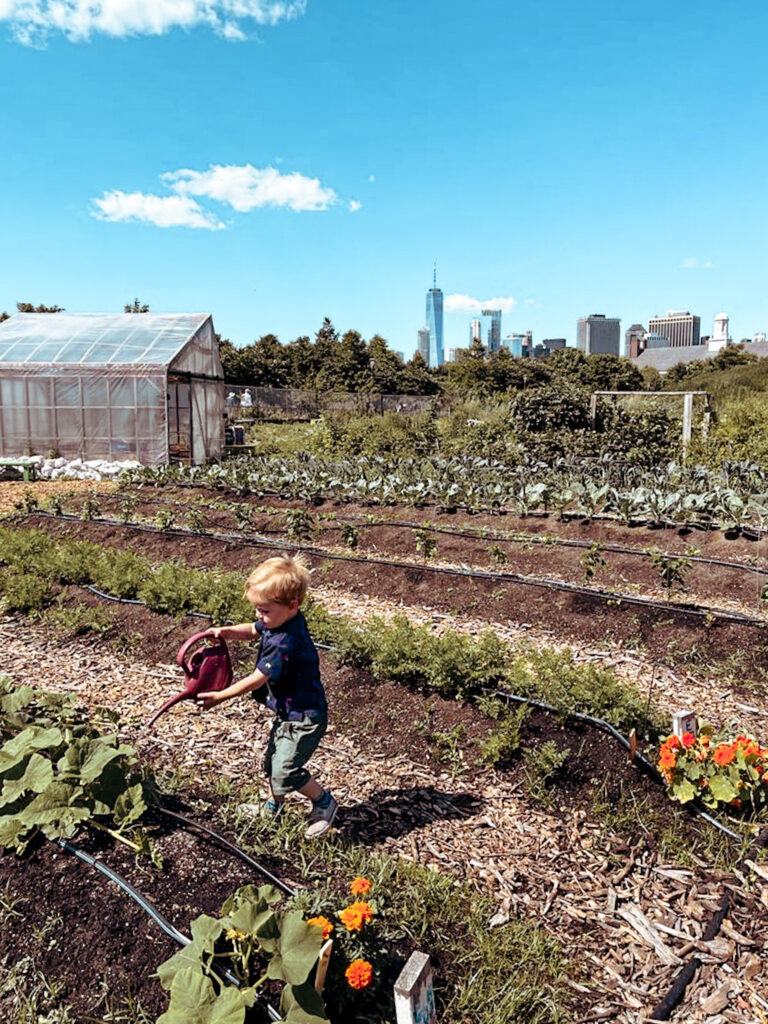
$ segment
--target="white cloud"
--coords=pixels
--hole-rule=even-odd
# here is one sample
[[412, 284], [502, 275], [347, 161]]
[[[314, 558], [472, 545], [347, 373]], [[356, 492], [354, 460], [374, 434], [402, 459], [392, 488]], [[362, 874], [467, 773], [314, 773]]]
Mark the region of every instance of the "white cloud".
[[368, 179], [371, 183], [375, 182], [375, 175], [371, 174]]
[[444, 302], [444, 311], [448, 313], [480, 313], [484, 309], [499, 309], [504, 313], [509, 313], [516, 307], [517, 301], [511, 297], [498, 297], [481, 300], [460, 294], [452, 294], [445, 297]]
[[710, 259], [704, 260], [700, 260], [696, 257], [687, 257], [682, 259], [679, 265], [679, 268], [686, 269], [713, 269], [714, 265]]
[[349, 208], [350, 212], [355, 212], [359, 211], [362, 207], [362, 202], [355, 200], [351, 200], [349, 203]]
[[272, 167], [258, 168], [248, 165], [211, 165], [206, 172], [184, 169], [164, 174], [162, 178], [174, 192], [184, 196], [203, 196], [231, 206], [239, 212], [247, 212], [255, 208], [267, 206], [288, 207], [296, 211], [311, 211], [324, 210], [339, 201], [337, 195], [332, 189], [322, 186], [319, 179], [307, 177], [296, 172], [284, 174]]
[[209, 213], [205, 212], [194, 200], [183, 196], [160, 196], [138, 192], [128, 193], [118, 190], [113, 190], [105, 193], [102, 197], [93, 201], [98, 211], [94, 215], [100, 219], [111, 222], [136, 221], [150, 223], [160, 227], [177, 227], [200, 228], [211, 230], [221, 230], [226, 226]]
[[25, 45], [44, 46], [51, 33], [60, 33], [73, 42], [88, 41], [93, 34], [120, 37], [164, 34], [176, 28], [190, 30], [199, 27], [207, 27], [226, 40], [238, 41], [247, 38], [246, 29], [253, 25], [269, 26], [301, 16], [306, 8], [306, 0], [0, 0], [0, 21], [8, 22], [17, 41]]

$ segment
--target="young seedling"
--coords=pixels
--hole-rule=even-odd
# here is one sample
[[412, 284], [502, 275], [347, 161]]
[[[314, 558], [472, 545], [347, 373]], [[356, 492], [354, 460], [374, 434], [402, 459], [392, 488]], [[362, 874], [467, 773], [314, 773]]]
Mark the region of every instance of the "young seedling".
[[434, 557], [437, 552], [437, 542], [431, 534], [429, 530], [430, 523], [422, 523], [421, 527], [414, 530], [414, 534], [416, 542], [416, 549], [417, 553], [421, 554], [425, 562]]
[[683, 556], [675, 557], [658, 550], [649, 550], [652, 565], [657, 572], [666, 592], [666, 601], [670, 601], [673, 588], [677, 587], [681, 590], [685, 590], [685, 585], [687, 574], [692, 564], [691, 558]]
[[599, 542], [593, 542], [579, 561], [583, 570], [583, 579], [585, 583], [589, 583], [597, 574], [601, 570], [607, 568], [608, 564], [602, 556], [601, 552], [603, 548]]
[[342, 541], [349, 549], [356, 549], [358, 545], [359, 539], [358, 530], [352, 523], [341, 523], [341, 528], [340, 532]]

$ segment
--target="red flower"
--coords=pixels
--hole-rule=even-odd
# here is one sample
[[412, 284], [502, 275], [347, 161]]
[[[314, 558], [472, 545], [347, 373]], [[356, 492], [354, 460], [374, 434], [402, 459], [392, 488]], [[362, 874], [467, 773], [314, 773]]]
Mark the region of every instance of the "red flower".
[[733, 746], [726, 744], [720, 744], [715, 751], [713, 758], [716, 764], [723, 766], [727, 766], [734, 760], [735, 754]]
[[320, 927], [322, 928], [322, 934], [323, 940], [327, 940], [334, 928], [334, 926], [328, 919], [323, 916], [317, 916], [307, 921], [307, 924]]
[[355, 959], [348, 967], [345, 972], [345, 976], [350, 986], [354, 989], [359, 990], [365, 988], [371, 983], [372, 977], [372, 967], [370, 963], [362, 959]]
[[682, 745], [687, 748], [689, 748], [695, 745], [696, 741], [694, 734], [690, 732], [685, 732], [682, 737]]
[[372, 882], [366, 878], [358, 876], [350, 883], [350, 889], [353, 896], [364, 896], [372, 889]]

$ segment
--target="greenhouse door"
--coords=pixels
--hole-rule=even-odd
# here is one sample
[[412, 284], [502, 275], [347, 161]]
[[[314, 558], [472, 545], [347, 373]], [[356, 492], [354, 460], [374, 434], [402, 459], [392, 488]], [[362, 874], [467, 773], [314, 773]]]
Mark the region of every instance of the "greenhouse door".
[[171, 462], [183, 462], [190, 463], [192, 456], [192, 424], [190, 384], [169, 375], [167, 399], [168, 409], [168, 424], [169, 458]]

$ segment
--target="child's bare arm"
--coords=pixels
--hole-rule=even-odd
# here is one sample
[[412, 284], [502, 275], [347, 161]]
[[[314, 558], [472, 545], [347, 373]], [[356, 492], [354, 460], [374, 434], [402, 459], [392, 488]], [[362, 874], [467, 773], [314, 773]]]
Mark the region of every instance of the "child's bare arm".
[[203, 710], [207, 710], [229, 699], [260, 688], [268, 682], [269, 677], [257, 669], [251, 674], [219, 691], [208, 691], [197, 694], [195, 700], [198, 705], [202, 704]]
[[207, 633], [212, 636], [228, 641], [243, 641], [252, 640], [254, 637], [253, 623], [249, 622], [230, 626], [215, 627], [208, 630]]

